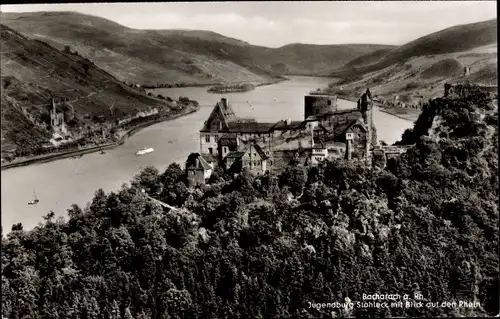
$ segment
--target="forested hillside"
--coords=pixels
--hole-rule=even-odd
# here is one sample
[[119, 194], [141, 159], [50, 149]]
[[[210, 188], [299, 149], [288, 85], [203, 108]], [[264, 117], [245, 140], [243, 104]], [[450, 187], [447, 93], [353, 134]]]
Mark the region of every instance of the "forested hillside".
[[[191, 191], [184, 185], [182, 168], [173, 163], [163, 174], [150, 166], [119, 191], [106, 194], [100, 189], [85, 210], [73, 205], [68, 211], [69, 221], [54, 220], [54, 213], [48, 214], [40, 226], [31, 231], [22, 231], [22, 225], [16, 225], [2, 239], [2, 317], [15, 318], [324, 318], [334, 316], [404, 316], [419, 317], [495, 315], [499, 312], [498, 251], [498, 144], [497, 107], [486, 94], [473, 87], [466, 87], [467, 95], [431, 100], [413, 129], [402, 138], [416, 146], [381, 170], [369, 169], [360, 162], [331, 161], [313, 169], [292, 164], [280, 175], [266, 175], [254, 178], [245, 172], [232, 179], [220, 172], [215, 174], [206, 188]], [[362, 294], [408, 294], [412, 297], [418, 291], [427, 301], [479, 301], [480, 308], [395, 308], [313, 309], [308, 303], [362, 301]], [[141, 188], [154, 197], [182, 209], [168, 212], [145, 198]]]
[[[41, 147], [41, 143], [49, 140], [51, 134], [47, 126], [50, 122], [49, 111], [53, 97], [59, 101], [66, 101], [74, 110], [75, 120], [67, 123], [72, 129], [94, 124], [93, 118], [100, 116], [109, 122], [127, 115], [134, 115], [139, 111], [154, 107], [168, 111], [172, 106], [162, 100], [135, 89], [130, 88], [118, 81], [110, 74], [97, 67], [93, 63], [74, 52], [60, 51], [41, 41], [29, 39], [1, 23], [0, 28], [0, 37], [2, 48], [1, 68], [2, 110], [1, 116], [2, 124], [2, 143], [9, 143], [17, 147], [17, 155], [22, 156], [35, 154]], [[112, 114], [110, 107], [115, 108]]]

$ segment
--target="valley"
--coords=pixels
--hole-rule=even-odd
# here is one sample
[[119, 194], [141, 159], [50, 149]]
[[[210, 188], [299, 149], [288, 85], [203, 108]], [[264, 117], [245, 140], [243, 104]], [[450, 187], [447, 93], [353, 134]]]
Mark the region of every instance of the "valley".
[[499, 265], [497, 24], [492, 2], [282, 2], [254, 2], [21, 4], [1, 7], [0, 37], [1, 51], [1, 228], [2, 318], [78, 318], [141, 319], [164, 318], [379, 318], [486, 317], [498, 314]]

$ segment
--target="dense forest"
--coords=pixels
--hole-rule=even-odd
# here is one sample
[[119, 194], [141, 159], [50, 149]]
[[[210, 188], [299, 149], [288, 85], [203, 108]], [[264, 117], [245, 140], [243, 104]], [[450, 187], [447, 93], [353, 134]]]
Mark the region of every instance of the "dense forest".
[[[75, 205], [68, 209], [69, 220], [55, 219], [52, 212], [44, 216], [44, 222], [31, 231], [25, 231], [20, 223], [2, 238], [2, 316], [9, 318], [315, 318], [355, 316], [361, 317], [493, 315], [499, 313], [498, 250], [498, 141], [497, 107], [487, 94], [469, 85], [464, 95], [430, 100], [413, 128], [404, 134], [403, 141], [416, 145], [382, 169], [367, 168], [362, 162], [328, 161], [316, 167], [303, 167], [292, 162], [284, 172], [254, 177], [246, 171], [233, 178], [220, 171], [214, 173], [206, 187], [191, 190], [186, 187], [182, 167], [172, 163], [164, 173], [149, 166], [118, 191], [107, 194], [100, 189], [85, 209]], [[362, 294], [409, 294], [411, 300], [418, 291], [426, 301], [477, 301], [481, 306], [473, 308], [434, 307], [406, 308], [313, 308], [310, 303], [362, 301]], [[180, 209], [168, 211], [145, 197], [143, 192]]]

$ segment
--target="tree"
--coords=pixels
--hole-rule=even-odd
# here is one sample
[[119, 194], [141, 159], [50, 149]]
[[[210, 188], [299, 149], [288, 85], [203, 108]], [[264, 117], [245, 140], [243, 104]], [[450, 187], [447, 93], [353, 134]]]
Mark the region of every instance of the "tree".
[[141, 172], [134, 177], [132, 184], [133, 185], [145, 190], [149, 194], [154, 195], [159, 194], [162, 188], [160, 180], [159, 170], [155, 167], [150, 165], [144, 168]]
[[288, 166], [285, 170], [280, 176], [280, 183], [281, 187], [288, 186], [291, 192], [294, 196], [298, 196], [301, 194], [306, 181], [306, 174], [304, 168], [300, 166]]

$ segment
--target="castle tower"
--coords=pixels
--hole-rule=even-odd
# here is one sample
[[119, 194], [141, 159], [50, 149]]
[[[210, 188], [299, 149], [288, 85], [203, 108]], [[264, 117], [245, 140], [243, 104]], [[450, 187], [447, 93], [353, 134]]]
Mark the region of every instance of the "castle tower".
[[54, 97], [52, 97], [52, 109], [49, 111], [51, 120], [51, 128], [53, 129], [57, 126], [56, 119], [56, 108], [55, 104]]
[[364, 122], [367, 127], [367, 132], [368, 132], [366, 141], [365, 146], [365, 159], [367, 164], [371, 165], [371, 152], [370, 152], [373, 133], [372, 129], [373, 117], [373, 102], [370, 90], [367, 88], [366, 92], [362, 95], [358, 101], [358, 108], [361, 110]]

